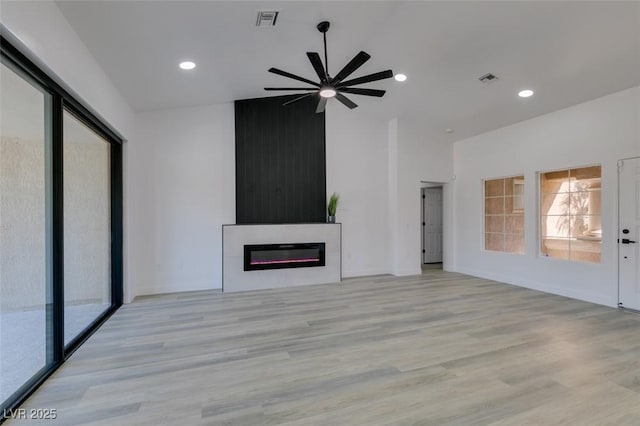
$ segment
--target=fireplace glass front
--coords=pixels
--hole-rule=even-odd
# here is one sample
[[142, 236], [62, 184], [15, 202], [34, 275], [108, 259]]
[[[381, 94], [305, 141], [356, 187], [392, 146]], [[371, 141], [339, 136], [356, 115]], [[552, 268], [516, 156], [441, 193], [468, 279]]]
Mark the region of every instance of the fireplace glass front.
[[325, 266], [325, 243], [296, 243], [292, 244], [278, 244], [244, 245], [244, 271], [272, 269], [293, 268], [304, 267]]

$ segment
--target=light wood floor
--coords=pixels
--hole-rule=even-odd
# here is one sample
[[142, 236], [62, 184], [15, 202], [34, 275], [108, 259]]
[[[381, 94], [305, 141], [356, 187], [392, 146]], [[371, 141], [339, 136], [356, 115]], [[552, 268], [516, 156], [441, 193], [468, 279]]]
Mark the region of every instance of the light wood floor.
[[380, 424], [469, 425], [501, 424], [518, 425], [594, 425], [617, 424], [640, 425], [640, 316], [574, 300], [453, 273], [428, 270], [422, 276], [395, 278], [385, 276], [348, 280], [340, 285], [324, 285], [246, 293], [197, 292], [142, 298], [120, 309], [27, 403], [24, 408], [57, 408], [58, 420], [41, 424], [142, 425], [376, 425]]

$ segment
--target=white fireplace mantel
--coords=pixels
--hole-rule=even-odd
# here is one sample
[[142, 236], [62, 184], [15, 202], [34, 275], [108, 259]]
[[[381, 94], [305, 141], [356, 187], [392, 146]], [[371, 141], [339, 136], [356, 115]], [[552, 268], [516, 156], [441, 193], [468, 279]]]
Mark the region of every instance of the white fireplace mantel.
[[[234, 292], [327, 283], [341, 282], [341, 224], [310, 223], [308, 224], [267, 224], [245, 225], [223, 225], [222, 239], [223, 255], [222, 288], [224, 292]], [[325, 266], [319, 266], [296, 268], [244, 271], [244, 246], [258, 244], [274, 244], [319, 243], [325, 243]]]

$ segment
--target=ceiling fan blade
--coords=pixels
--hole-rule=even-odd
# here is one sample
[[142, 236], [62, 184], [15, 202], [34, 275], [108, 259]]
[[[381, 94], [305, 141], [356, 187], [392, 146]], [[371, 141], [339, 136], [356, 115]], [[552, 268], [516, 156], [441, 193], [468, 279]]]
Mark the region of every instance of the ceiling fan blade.
[[363, 51], [360, 51], [336, 76], [332, 79], [331, 84], [335, 86], [339, 84], [343, 79], [347, 77], [355, 71], [361, 66], [368, 60], [370, 59], [370, 55]]
[[339, 88], [349, 86], [361, 84], [385, 79], [393, 77], [393, 73], [391, 69], [384, 71], [372, 74], [346, 81], [345, 81], [338, 85]]
[[315, 113], [320, 113], [324, 112], [327, 101], [327, 98], [322, 97], [320, 97]]
[[267, 87], [263, 89], [269, 91], [316, 91], [319, 89], [317, 88], [281, 88]]
[[353, 109], [357, 107], [357, 104], [356, 104], [349, 99], [343, 95], [339, 93], [336, 93], [335, 97], [342, 103], [346, 106], [351, 109]]
[[325, 84], [327, 83], [327, 76], [319, 54], [316, 52], [307, 52], [307, 55], [313, 67], [321, 82]]
[[322, 85], [320, 84], [312, 81], [296, 75], [287, 72], [276, 68], [270, 68], [268, 71], [272, 73], [276, 74], [297, 80], [303, 82], [310, 84], [314, 86], [319, 87]]
[[387, 92], [384, 90], [371, 89], [357, 88], [350, 88], [344, 87], [346, 88], [340, 88], [339, 90], [344, 93], [349, 93], [353, 94], [371, 96], [382, 97]]
[[282, 104], [284, 106], [286, 106], [299, 101], [310, 96], [314, 95], [314, 93], [308, 93], [288, 101]]

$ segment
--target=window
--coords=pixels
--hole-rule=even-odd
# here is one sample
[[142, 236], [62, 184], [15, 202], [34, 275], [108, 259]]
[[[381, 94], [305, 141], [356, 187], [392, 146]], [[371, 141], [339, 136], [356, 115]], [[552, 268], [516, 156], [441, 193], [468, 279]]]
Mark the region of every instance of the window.
[[602, 231], [601, 226], [601, 167], [598, 165], [586, 167], [564, 170], [540, 173], [540, 218], [541, 252], [543, 256], [568, 260], [585, 261], [599, 263], [600, 259]]
[[484, 232], [484, 250], [524, 254], [524, 176], [515, 176], [505, 178], [484, 180], [484, 215], [485, 219]]

